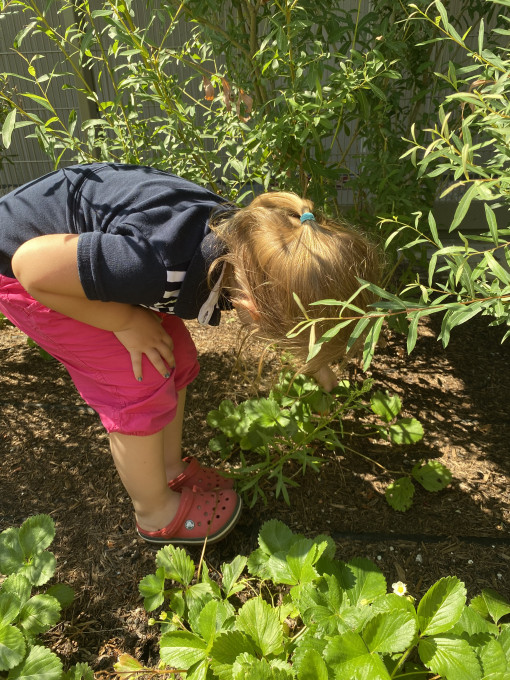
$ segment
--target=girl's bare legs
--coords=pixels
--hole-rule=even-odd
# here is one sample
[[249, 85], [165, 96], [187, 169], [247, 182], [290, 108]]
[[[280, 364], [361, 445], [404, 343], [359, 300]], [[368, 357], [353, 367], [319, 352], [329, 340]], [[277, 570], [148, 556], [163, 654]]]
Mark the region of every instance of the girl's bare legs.
[[179, 391], [178, 407], [174, 420], [162, 430], [154, 434], [146, 436], [137, 436], [118, 433], [110, 433], [110, 446], [113, 458], [120, 477], [133, 503], [136, 519], [141, 528], [147, 531], [157, 531], [168, 525], [176, 515], [181, 495], [168, 489], [168, 480], [178, 476], [187, 466], [181, 459], [182, 426], [185, 400], [185, 390]]
[[182, 432], [186, 393], [186, 387], [178, 392], [178, 404], [174, 419], [160, 432], [147, 436], [136, 436], [110, 432], [110, 446], [113, 458], [120, 477], [133, 503], [136, 519], [141, 528], [147, 531], [157, 531], [168, 525], [176, 515], [180, 500], [180, 494], [170, 490], [167, 482], [176, 478], [185, 470], [188, 464], [182, 461]]
[[168, 481], [176, 478], [183, 472], [187, 464], [182, 461], [182, 448], [181, 450], [183, 422], [186, 396], [186, 388], [182, 388], [178, 393], [178, 401], [177, 410], [174, 419], [163, 429], [164, 455], [166, 473], [166, 477]]
[[177, 511], [181, 495], [168, 489], [163, 452], [163, 430], [154, 434], [146, 436], [137, 436], [118, 433], [110, 433], [110, 446], [113, 458], [120, 477], [133, 503], [136, 519], [141, 528], [147, 531], [157, 531], [168, 525], [174, 517]]

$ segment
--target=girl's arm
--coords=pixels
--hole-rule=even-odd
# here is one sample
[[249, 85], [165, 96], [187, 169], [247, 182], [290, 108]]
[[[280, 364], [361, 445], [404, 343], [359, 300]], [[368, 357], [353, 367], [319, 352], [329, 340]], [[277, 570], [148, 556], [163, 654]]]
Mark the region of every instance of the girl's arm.
[[171, 338], [162, 327], [158, 318], [148, 310], [129, 304], [91, 300], [86, 297], [79, 278], [77, 260], [78, 235], [55, 234], [38, 237], [26, 242], [17, 250], [12, 259], [12, 268], [15, 276], [29, 294], [44, 305], [69, 317], [98, 328], [114, 332], [117, 337], [130, 354], [135, 378], [142, 379], [142, 355], [145, 354], [158, 371], [164, 376], [168, 374], [168, 366], [174, 367], [174, 360], [172, 352], [173, 344]]

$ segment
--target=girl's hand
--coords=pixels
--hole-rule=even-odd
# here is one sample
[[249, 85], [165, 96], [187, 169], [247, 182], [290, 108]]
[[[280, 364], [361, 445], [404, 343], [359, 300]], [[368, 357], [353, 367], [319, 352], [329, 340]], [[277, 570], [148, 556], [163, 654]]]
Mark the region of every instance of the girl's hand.
[[144, 353], [157, 371], [164, 377], [169, 377], [169, 367], [173, 368], [175, 364], [173, 353], [173, 340], [164, 329], [158, 317], [148, 310], [138, 307], [133, 307], [133, 312], [128, 326], [113, 333], [130, 354], [134, 376], [139, 381], [143, 380], [142, 367], [142, 357]]
[[324, 366], [311, 376], [316, 380], [316, 381], [325, 391], [329, 392], [335, 388], [338, 384], [338, 380], [332, 369], [328, 366]]

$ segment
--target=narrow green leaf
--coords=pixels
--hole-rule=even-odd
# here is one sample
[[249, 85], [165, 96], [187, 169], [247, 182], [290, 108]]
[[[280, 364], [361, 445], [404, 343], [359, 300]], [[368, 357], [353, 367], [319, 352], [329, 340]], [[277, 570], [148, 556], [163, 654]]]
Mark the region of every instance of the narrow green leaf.
[[480, 20], [480, 23], [478, 35], [478, 51], [480, 55], [483, 52], [484, 40], [484, 21], [483, 16]]
[[438, 11], [445, 29], [448, 30], [450, 27], [446, 10], [444, 6], [440, 1], [441, 0], [436, 0], [434, 4]]
[[13, 41], [13, 44], [16, 49], [18, 49], [26, 36], [37, 26], [37, 22], [38, 21], [34, 20], [22, 28], [16, 35]]
[[434, 218], [433, 213], [429, 210], [428, 217], [428, 222], [430, 231], [435, 244], [440, 248], [444, 247], [443, 246], [439, 238], [436, 222]]
[[353, 347], [361, 336], [371, 320], [370, 317], [364, 317], [357, 322], [355, 327], [349, 338], [347, 345], [347, 351], [353, 348]]
[[26, 97], [34, 101], [53, 113], [54, 113], [54, 109], [52, 105], [49, 100], [41, 96], [29, 93], [20, 93], [21, 96]]
[[305, 319], [309, 320], [309, 316], [300, 299], [297, 295], [297, 294], [293, 292], [293, 298], [296, 303], [301, 311]]
[[489, 251], [484, 253], [484, 257], [485, 261], [488, 265], [493, 274], [506, 286], [510, 285], [510, 275], [501, 265]]
[[373, 358], [379, 337], [385, 320], [384, 316], [380, 316], [372, 326], [367, 334], [364, 345], [363, 354], [363, 370], [366, 371], [369, 367]]
[[450, 232], [454, 230], [463, 220], [466, 215], [472, 201], [479, 192], [479, 187], [477, 183], [473, 183], [468, 189], [463, 196], [459, 202], [449, 229]]
[[419, 313], [413, 313], [407, 332], [407, 351], [409, 355], [412, 352], [415, 346], [417, 341], [418, 331], [418, 325], [421, 318], [426, 312]]
[[468, 143], [464, 144], [461, 153], [461, 162], [463, 171], [465, 176], [468, 177], [468, 169], [467, 167], [469, 160], [470, 147]]
[[376, 95], [381, 101], [386, 101], [387, 98], [383, 90], [376, 85], [371, 81], [367, 81], [370, 88]]
[[12, 109], [5, 118], [4, 123], [2, 127], [2, 141], [3, 145], [7, 150], [10, 146], [12, 137], [12, 133], [15, 127], [17, 111], [16, 109]]
[[488, 203], [484, 203], [485, 213], [490, 233], [495, 246], [499, 246], [499, 237], [496, 216], [494, 211]]

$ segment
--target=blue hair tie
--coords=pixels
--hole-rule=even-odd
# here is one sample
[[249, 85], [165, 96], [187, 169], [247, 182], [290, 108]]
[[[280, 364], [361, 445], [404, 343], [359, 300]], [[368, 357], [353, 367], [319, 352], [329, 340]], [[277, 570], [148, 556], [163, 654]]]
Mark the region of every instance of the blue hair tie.
[[307, 221], [315, 221], [315, 219], [314, 215], [310, 212], [306, 212], [302, 214], [300, 218], [300, 221], [302, 224]]

